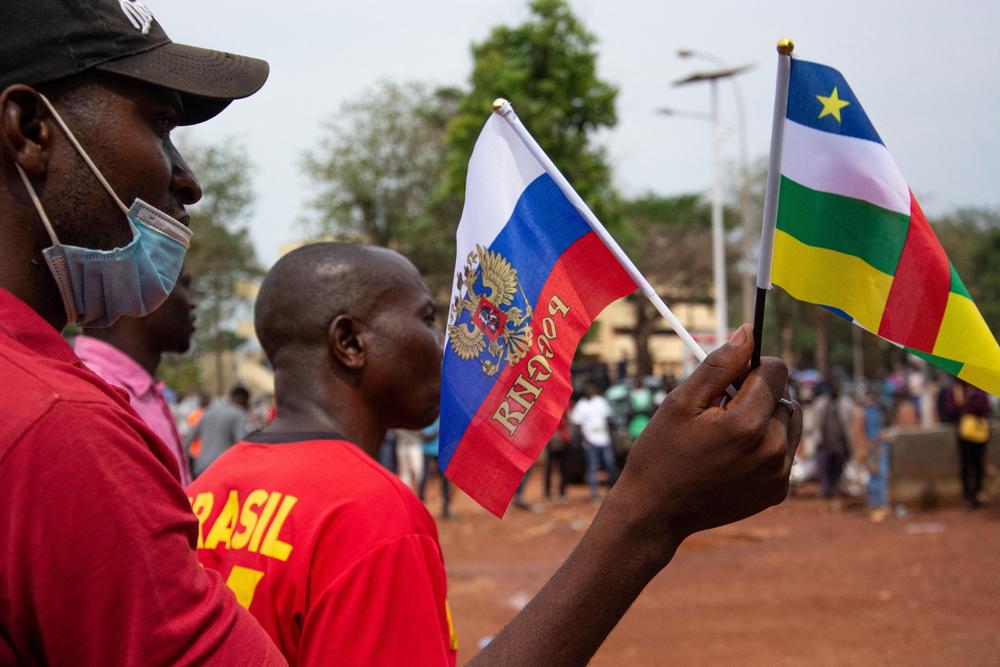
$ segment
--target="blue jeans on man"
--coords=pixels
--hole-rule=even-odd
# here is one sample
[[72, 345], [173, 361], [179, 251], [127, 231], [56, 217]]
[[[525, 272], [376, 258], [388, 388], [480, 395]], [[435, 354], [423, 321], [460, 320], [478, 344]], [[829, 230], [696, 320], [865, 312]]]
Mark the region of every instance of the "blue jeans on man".
[[607, 472], [607, 488], [611, 488], [617, 479], [618, 473], [614, 450], [611, 445], [597, 446], [589, 443], [584, 440], [583, 445], [586, 461], [587, 478], [590, 489], [591, 497], [596, 499], [599, 495], [598, 471], [603, 466]]
[[882, 442], [877, 445], [877, 469], [871, 473], [868, 485], [868, 507], [877, 508], [888, 506], [889, 502], [889, 490], [888, 486], [889, 480], [890, 446], [888, 442]]

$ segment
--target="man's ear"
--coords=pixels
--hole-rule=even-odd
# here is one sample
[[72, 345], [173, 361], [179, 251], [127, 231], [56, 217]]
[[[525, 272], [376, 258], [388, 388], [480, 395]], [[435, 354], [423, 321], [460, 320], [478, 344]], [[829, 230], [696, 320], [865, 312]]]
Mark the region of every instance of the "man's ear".
[[363, 334], [364, 326], [349, 315], [343, 314], [334, 318], [328, 329], [328, 347], [331, 358], [335, 360], [345, 368], [352, 370], [361, 370], [365, 366], [367, 349]]
[[20, 166], [30, 176], [41, 176], [45, 174], [49, 155], [49, 147], [53, 129], [53, 122], [51, 114], [42, 100], [40, 93], [33, 88], [23, 84], [14, 84], [0, 91], [0, 144], [4, 153]]

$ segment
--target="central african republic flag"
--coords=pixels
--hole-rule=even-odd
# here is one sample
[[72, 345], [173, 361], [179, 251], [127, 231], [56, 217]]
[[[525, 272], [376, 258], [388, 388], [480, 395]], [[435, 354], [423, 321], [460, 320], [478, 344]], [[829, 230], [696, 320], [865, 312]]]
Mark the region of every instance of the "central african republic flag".
[[824, 65], [792, 59], [784, 133], [772, 279], [795, 298], [824, 306], [868, 330], [943, 369], [991, 393], [1000, 395], [1000, 347], [937, 239], [901, 173], [844, 77], [837, 71]]

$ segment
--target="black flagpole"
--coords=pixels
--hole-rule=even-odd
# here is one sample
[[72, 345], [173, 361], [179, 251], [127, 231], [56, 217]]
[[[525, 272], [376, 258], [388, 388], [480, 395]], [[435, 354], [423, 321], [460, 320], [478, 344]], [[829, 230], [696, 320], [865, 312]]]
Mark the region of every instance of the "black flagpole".
[[759, 366], [761, 357], [766, 295], [771, 286], [771, 268], [777, 213], [777, 208], [784, 126], [787, 107], [789, 82], [791, 66], [791, 54], [795, 46], [790, 38], [778, 40], [777, 49], [779, 55], [777, 73], [768, 171], [758, 268], [756, 297], [754, 319], [754, 346], [751, 359], [751, 371]]

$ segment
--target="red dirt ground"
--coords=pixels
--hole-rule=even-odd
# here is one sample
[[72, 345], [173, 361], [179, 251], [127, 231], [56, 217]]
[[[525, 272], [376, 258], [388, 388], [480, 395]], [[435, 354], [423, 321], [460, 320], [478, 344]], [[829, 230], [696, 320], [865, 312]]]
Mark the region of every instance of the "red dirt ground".
[[[779, 506], [746, 521], [694, 536], [684, 543], [672, 563], [649, 585], [594, 658], [594, 665], [862, 665], [1000, 665], [1000, 502], [974, 513], [948, 508], [874, 524], [858, 509], [832, 514], [822, 512], [809, 488]], [[449, 598], [460, 640], [459, 665], [473, 657], [482, 639], [494, 635], [541, 586], [575, 545], [597, 510], [577, 486], [566, 504], [538, 504], [537, 511], [509, 510], [506, 520], [498, 521], [460, 493], [454, 505], [455, 519], [438, 522], [449, 577]], [[525, 494], [530, 501], [542, 497], [537, 474]], [[438, 501], [430, 497], [428, 505], [437, 513]]]

